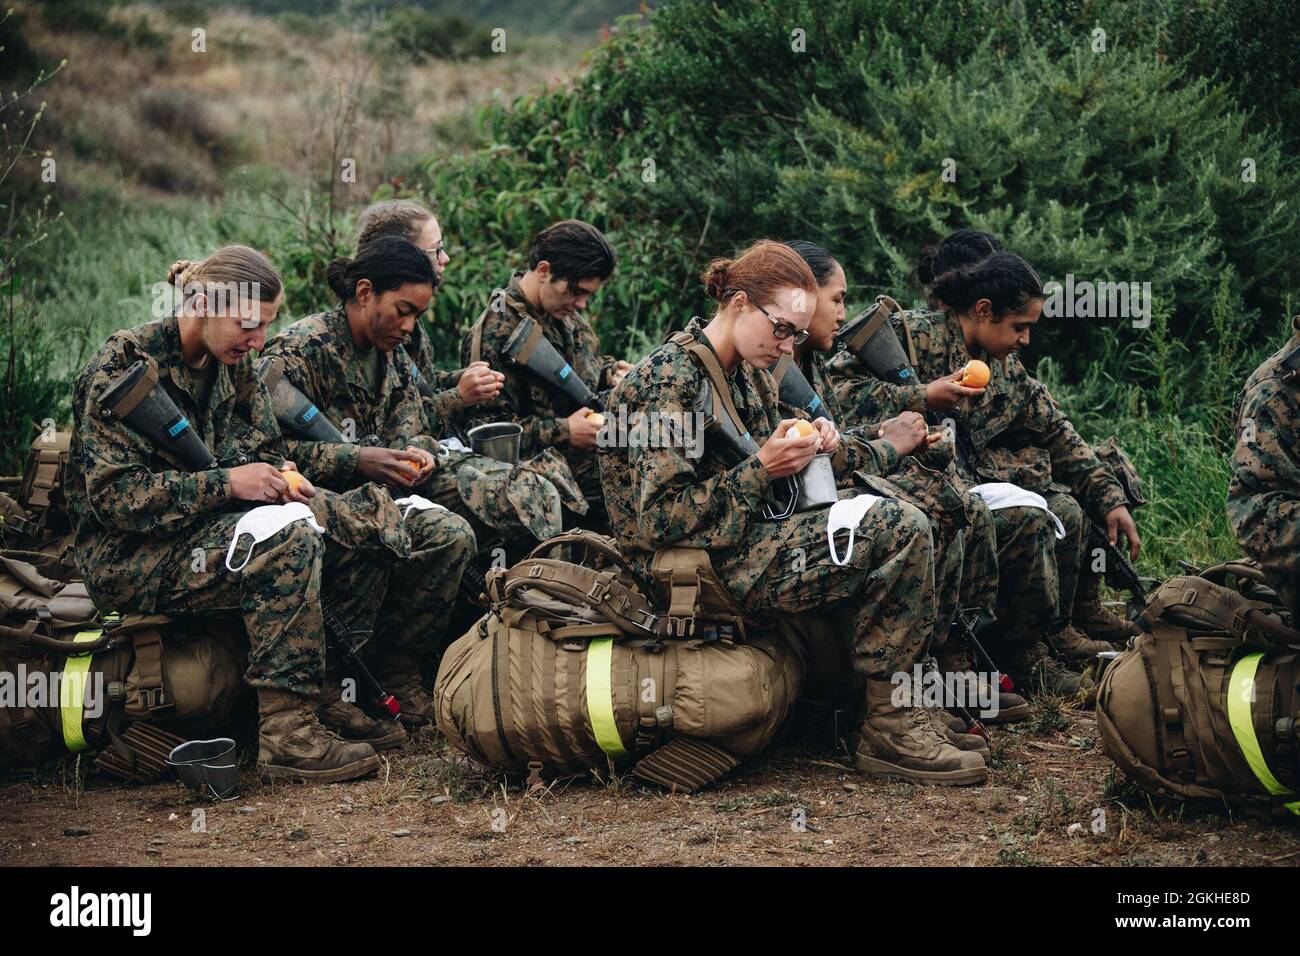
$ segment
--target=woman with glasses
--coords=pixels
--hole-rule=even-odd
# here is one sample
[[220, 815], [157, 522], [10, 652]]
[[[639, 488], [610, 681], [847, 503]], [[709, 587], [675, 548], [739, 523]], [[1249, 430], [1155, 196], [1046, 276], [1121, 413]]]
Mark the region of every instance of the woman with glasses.
[[[669, 427], [645, 440], [607, 443], [600, 455], [603, 487], [611, 523], [623, 553], [648, 581], [656, 553], [673, 546], [707, 550], [714, 571], [731, 598], [753, 619], [837, 615], [852, 623], [844, 634], [856, 676], [864, 687], [864, 712], [856, 754], [857, 767], [869, 775], [899, 777], [918, 783], [959, 785], [983, 782], [988, 772], [980, 753], [958, 750], [945, 738], [946, 722], [940, 710], [910, 705], [908, 694], [895, 695], [895, 674], [911, 674], [935, 623], [933, 550], [929, 522], [917, 508], [897, 500], [878, 499], [837, 538], [834, 557], [828, 544], [828, 509], [791, 513], [783, 505], [789, 482], [821, 451], [842, 468], [846, 463], [846, 447], [834, 425], [823, 417], [804, 435], [798, 418], [780, 419], [774, 380], [763, 371], [805, 338], [816, 304], [817, 282], [803, 260], [786, 244], [762, 240], [732, 259], [715, 260], [701, 277], [717, 309], [707, 322], [698, 317], [634, 367], [611, 395], [609, 409], [628, 421], [687, 422], [715, 382], [726, 382], [722, 413], [750, 443], [725, 439], [720, 429], [706, 432], [702, 449], [682, 439], [694, 429]], [[887, 470], [924, 440], [921, 428], [912, 440], [878, 441], [861, 466]]]

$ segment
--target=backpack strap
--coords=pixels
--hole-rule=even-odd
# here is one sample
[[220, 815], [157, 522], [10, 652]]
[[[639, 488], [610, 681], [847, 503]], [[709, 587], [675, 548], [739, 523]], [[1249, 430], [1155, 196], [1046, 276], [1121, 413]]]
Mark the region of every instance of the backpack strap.
[[716, 413], [720, 408], [732, 422], [738, 434], [748, 434], [749, 430], [741, 418], [732, 399], [730, 382], [713, 351], [688, 331], [681, 330], [670, 335], [668, 340], [680, 347], [690, 355], [709, 380], [712, 387], [715, 417], [722, 417]]
[[56, 432], [52, 441], [45, 441], [39, 438], [32, 444], [28, 461], [28, 474], [24, 477], [23, 490], [24, 505], [37, 523], [43, 526], [49, 509], [52, 505], [54, 492], [62, 486], [71, 439], [71, 432]]
[[534, 588], [563, 602], [589, 607], [603, 618], [617, 626], [624, 634], [641, 637], [661, 637], [663, 624], [644, 595], [639, 590], [624, 583], [616, 571], [596, 571], [570, 562], [544, 558], [526, 558], [505, 571], [492, 571], [488, 577], [489, 595], [497, 606], [505, 604], [521, 589]]
[[1162, 772], [1185, 785], [1195, 783], [1195, 772], [1183, 725], [1183, 705], [1185, 694], [1182, 677], [1181, 644], [1182, 632], [1171, 625], [1162, 625], [1153, 636], [1153, 654], [1154, 698], [1157, 708], [1159, 737], [1162, 753]]
[[[1264, 654], [1256, 652], [1244, 656], [1236, 662], [1231, 673], [1227, 700], [1229, 719], [1234, 736], [1253, 773], [1270, 796], [1292, 814], [1300, 815], [1300, 800], [1295, 792], [1281, 783], [1272, 772], [1261, 749], [1255, 726], [1255, 688], [1257, 671]], [[1260, 707], [1260, 713], [1269, 713]]]

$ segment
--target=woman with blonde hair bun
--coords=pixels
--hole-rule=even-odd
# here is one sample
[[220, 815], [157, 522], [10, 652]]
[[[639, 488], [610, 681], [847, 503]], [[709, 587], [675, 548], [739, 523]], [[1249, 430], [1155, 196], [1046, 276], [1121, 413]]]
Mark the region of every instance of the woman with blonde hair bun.
[[[282, 455], [281, 433], [249, 353], [260, 350], [283, 297], [280, 276], [263, 255], [245, 246], [227, 246], [202, 261], [178, 260], [167, 272], [167, 283], [181, 286], [182, 302], [173, 314], [112, 335], [76, 378], [73, 401], [74, 424], [66, 489], [75, 536], [74, 552], [89, 594], [102, 611], [214, 616], [239, 615], [249, 636], [247, 682], [256, 690], [259, 704], [259, 762], [265, 775], [330, 781], [350, 779], [373, 772], [380, 765], [371, 742], [382, 745], [382, 734], [369, 741], [320, 700], [325, 661], [324, 594], [371, 594], [381, 571], [357, 550], [337, 546], [306, 520], [294, 520], [269, 535], [257, 535], [244, 519], [256, 506], [302, 503], [332, 536], [347, 506], [315, 490]], [[212, 460], [201, 466], [166, 441], [191, 431]], [[168, 425], [152, 431], [129, 412], [115, 413], [127, 405], [165, 409]], [[385, 495], [374, 511], [398, 521], [401, 514]], [[391, 558], [401, 557], [403, 540], [393, 540]], [[341, 612], [360, 612], [344, 598], [338, 601]], [[118, 400], [123, 383], [132, 383], [128, 397]], [[327, 732], [321, 718], [347, 737]]]

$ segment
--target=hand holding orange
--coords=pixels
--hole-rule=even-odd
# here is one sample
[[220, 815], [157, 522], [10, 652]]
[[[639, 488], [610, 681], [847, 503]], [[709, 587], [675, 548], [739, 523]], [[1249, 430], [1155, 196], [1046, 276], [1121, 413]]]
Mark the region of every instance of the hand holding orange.
[[599, 412], [594, 411], [587, 414], [585, 417], [597, 427], [602, 427], [605, 423], [605, 417]]
[[991, 376], [991, 370], [987, 364], [981, 360], [971, 359], [960, 371], [956, 384], [970, 388], [984, 388], [988, 383]]
[[808, 437], [817, 434], [816, 428], [809, 422], [805, 420], [798, 420], [788, 431], [800, 437]]
[[302, 474], [294, 470], [285, 470], [280, 472], [280, 475], [288, 485], [290, 490], [296, 493], [300, 490], [306, 480]]

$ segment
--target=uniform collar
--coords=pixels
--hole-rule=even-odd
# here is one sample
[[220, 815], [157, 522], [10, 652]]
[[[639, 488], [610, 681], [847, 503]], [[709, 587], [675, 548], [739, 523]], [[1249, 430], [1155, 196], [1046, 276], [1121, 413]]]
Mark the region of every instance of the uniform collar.
[[[189, 396], [199, 410], [204, 411], [198, 404], [198, 397], [192, 393], [190, 387], [195, 370], [188, 367], [184, 361], [177, 314], [173, 313], [162, 320], [161, 329], [162, 345], [161, 356], [154, 356], [159, 365], [160, 373], [169, 376], [175, 386]], [[208, 398], [207, 409], [217, 409], [235, 393], [230, 378], [230, 370], [215, 358], [210, 356], [208, 360], [216, 366], [216, 372]]]

